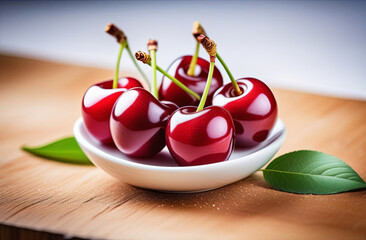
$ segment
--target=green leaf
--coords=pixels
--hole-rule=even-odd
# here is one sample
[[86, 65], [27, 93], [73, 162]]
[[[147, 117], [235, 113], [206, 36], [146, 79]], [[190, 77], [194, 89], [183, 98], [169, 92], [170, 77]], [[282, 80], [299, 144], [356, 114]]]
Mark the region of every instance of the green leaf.
[[302, 150], [285, 154], [272, 161], [263, 172], [265, 180], [274, 188], [281, 191], [304, 194], [332, 194], [342, 192], [349, 191], [366, 187], [365, 181], [349, 166], [341, 160], [333, 156], [321, 152], [305, 150]]
[[22, 147], [23, 150], [35, 155], [41, 157], [48, 159], [66, 163], [81, 164], [92, 164], [90, 161], [82, 151], [74, 137], [68, 137], [63, 139], [47, 144], [43, 146], [33, 147], [25, 147], [27, 146]]

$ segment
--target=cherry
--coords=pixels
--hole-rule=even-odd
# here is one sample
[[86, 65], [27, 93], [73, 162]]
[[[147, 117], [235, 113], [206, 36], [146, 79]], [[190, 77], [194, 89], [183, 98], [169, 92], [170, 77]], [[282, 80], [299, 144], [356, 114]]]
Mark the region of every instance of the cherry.
[[136, 87], [143, 87], [139, 81], [134, 78], [129, 77], [119, 78], [119, 69], [122, 53], [125, 48], [130, 52], [126, 37], [122, 31], [112, 24], [108, 24], [105, 31], [115, 37], [120, 45], [117, 61], [114, 79], [98, 83], [90, 87], [85, 93], [82, 102], [82, 114], [85, 126], [94, 138], [105, 144], [113, 143], [110, 131], [109, 122], [110, 117], [113, 105], [119, 96], [128, 89]]
[[[191, 62], [192, 56], [182, 56], [175, 60], [170, 66], [167, 71], [171, 75], [173, 76], [185, 85], [190, 89], [200, 95], [203, 93], [208, 75], [208, 72], [210, 63], [202, 58], [197, 58], [197, 65], [194, 76], [189, 76], [187, 72]], [[164, 76], [161, 82], [159, 90], [159, 98], [163, 100], [171, 101], [175, 103], [179, 106], [185, 106], [189, 105], [194, 106], [198, 106], [199, 100], [188, 94], [181, 89]], [[213, 95], [216, 90], [223, 85], [223, 79], [221, 74], [216, 66], [213, 75], [212, 83], [207, 99], [207, 105], [211, 105]]]
[[113, 80], [104, 81], [91, 86], [85, 93], [83, 97], [82, 104], [82, 116], [86, 127], [91, 135], [102, 143], [106, 144], [113, 143], [110, 131], [109, 122], [110, 117], [113, 106], [115, 102], [122, 93], [131, 88], [138, 87], [142, 87], [141, 83], [134, 78], [128, 77], [118, 79], [118, 88], [113, 89]]
[[122, 94], [117, 100], [112, 110], [110, 121], [110, 127], [113, 140], [118, 149], [125, 154], [134, 157], [149, 157], [153, 156], [162, 150], [165, 146], [165, 128], [169, 117], [178, 107], [172, 103], [159, 102], [151, 93], [141, 88], [133, 88]]
[[[119, 97], [113, 108], [110, 121], [110, 126], [113, 140], [119, 150], [125, 154], [134, 157], [151, 157], [161, 151], [165, 146], [165, 128], [169, 117], [178, 107], [176, 104], [166, 101], [159, 102], [156, 86], [156, 70], [164, 72], [161, 68], [156, 65], [157, 40], [148, 40], [148, 49], [152, 57], [148, 54], [140, 51], [136, 53], [136, 59], [150, 65], [153, 69], [153, 76], [151, 84], [152, 94], [145, 90], [140, 88], [131, 89]], [[172, 81], [185, 91], [199, 99], [199, 96], [177, 80], [169, 76]]]
[[215, 92], [213, 99], [213, 105], [222, 107], [229, 111], [234, 121], [236, 133], [236, 145], [243, 147], [250, 147], [258, 144], [266, 139], [270, 131], [273, 127], [277, 118], [277, 104], [274, 96], [268, 86], [258, 79], [252, 78], [241, 78], [236, 81], [242, 93], [237, 95], [232, 84], [226, 84]]
[[[217, 52], [216, 55], [231, 80], [231, 84], [226, 84], [215, 92], [212, 104], [217, 106], [221, 106], [230, 112], [234, 120], [236, 132], [236, 145], [243, 147], [250, 147], [258, 144], [266, 139], [276, 120], [277, 116], [277, 106], [276, 101], [270, 89], [264, 83], [257, 79], [251, 78], [243, 78], [236, 81], [225, 63], [219, 54]], [[197, 40], [201, 39], [205, 39], [205, 32], [200, 24], [195, 23], [194, 36]]]
[[210, 63], [207, 81], [201, 100], [198, 107], [189, 106], [181, 108], [173, 113], [168, 122], [166, 129], [166, 138], [167, 146], [171, 154], [178, 164], [184, 166], [200, 165], [219, 162], [227, 160], [231, 155], [234, 145], [234, 126], [232, 118], [229, 112], [221, 107], [216, 106], [204, 107], [206, 99], [207, 99], [214, 70], [214, 66], [216, 53], [216, 44], [206, 36], [204, 39], [199, 38], [199, 41], [204, 47], [210, 55]]
[[190, 106], [181, 108], [172, 114], [166, 128], [166, 140], [167, 146], [171, 154], [178, 164], [182, 166], [186, 166], [199, 165], [219, 162], [227, 160], [231, 154], [234, 146], [234, 127], [232, 118], [226, 110], [220, 107], [214, 106], [207, 107], [196, 113], [197, 107]]

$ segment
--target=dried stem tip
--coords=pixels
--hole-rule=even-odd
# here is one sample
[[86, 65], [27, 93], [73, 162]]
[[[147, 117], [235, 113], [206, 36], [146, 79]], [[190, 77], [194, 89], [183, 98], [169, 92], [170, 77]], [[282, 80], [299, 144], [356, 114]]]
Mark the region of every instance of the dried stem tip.
[[211, 57], [215, 57], [216, 55], [216, 43], [212, 40], [206, 36], [202, 34], [201, 34], [197, 37], [197, 41], [199, 41], [204, 48], [205, 48], [207, 52], [210, 56]]
[[158, 47], [158, 42], [155, 40], [149, 39], [147, 45], [147, 47], [148, 51], [155, 50], [157, 51]]
[[201, 34], [208, 36], [207, 35], [205, 31], [199, 21], [195, 21], [193, 27], [192, 33], [195, 38], [196, 38]]
[[146, 64], [150, 64], [151, 60], [150, 55], [144, 52], [139, 51], [135, 53], [135, 56], [137, 60], [141, 61]]
[[126, 42], [127, 39], [124, 33], [124, 32], [114, 25], [114, 24], [111, 23], [106, 26], [105, 31], [106, 32], [111, 35], [115, 37], [116, 38], [118, 43], [121, 43]]

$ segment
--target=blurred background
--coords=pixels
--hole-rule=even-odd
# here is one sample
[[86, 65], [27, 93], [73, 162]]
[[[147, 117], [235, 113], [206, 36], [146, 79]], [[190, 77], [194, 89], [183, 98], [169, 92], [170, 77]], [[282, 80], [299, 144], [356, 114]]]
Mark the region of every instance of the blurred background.
[[[106, 23], [113, 22], [126, 33], [133, 52], [146, 49], [146, 43], [149, 38], [155, 38], [160, 42], [157, 57], [158, 65], [166, 69], [172, 61], [182, 55], [193, 54], [195, 42], [191, 34], [192, 24], [197, 20], [201, 22], [209, 36], [218, 43], [218, 51], [224, 59], [236, 78], [252, 76], [262, 80], [271, 86], [342, 97], [366, 100], [366, 1], [143, 1], [11, 1], [7, 2], [1, 1], [0, 6], [0, 54], [14, 55], [82, 65], [114, 69], [118, 46], [113, 38], [104, 33]], [[125, 52], [122, 58], [121, 75], [125, 72], [137, 71]], [[207, 54], [201, 49], [200, 56], [207, 59]], [[142, 66], [146, 73], [150, 70], [148, 66]], [[222, 70], [225, 81], [229, 80]]]

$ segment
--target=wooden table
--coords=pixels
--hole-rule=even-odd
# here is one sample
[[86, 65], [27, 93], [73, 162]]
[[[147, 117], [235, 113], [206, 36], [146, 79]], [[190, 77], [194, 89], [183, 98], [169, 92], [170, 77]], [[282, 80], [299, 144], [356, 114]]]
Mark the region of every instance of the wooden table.
[[[0, 57], [0, 110], [1, 114], [0, 121], [0, 219], [3, 239], [14, 231], [7, 231], [7, 226], [17, 226], [20, 232], [24, 228], [85, 238], [120, 239], [240, 239], [248, 238], [265, 239], [366, 239], [366, 190], [325, 196], [291, 194], [273, 190], [264, 181], [260, 172], [248, 178], [217, 190], [193, 194], [170, 194], [138, 189], [120, 182], [93, 166], [79, 166], [50, 161], [32, 156], [20, 150], [21, 144], [38, 145], [72, 134], [73, 124], [80, 115], [80, 102], [85, 89], [92, 84], [113, 77], [112, 71], [6, 56]], [[273, 89], [279, 105], [279, 114], [288, 127], [288, 136], [279, 154], [300, 149], [312, 149], [326, 152], [341, 158], [357, 171], [362, 178], [366, 180], [366, 102], [334, 98], [279, 89]]]

